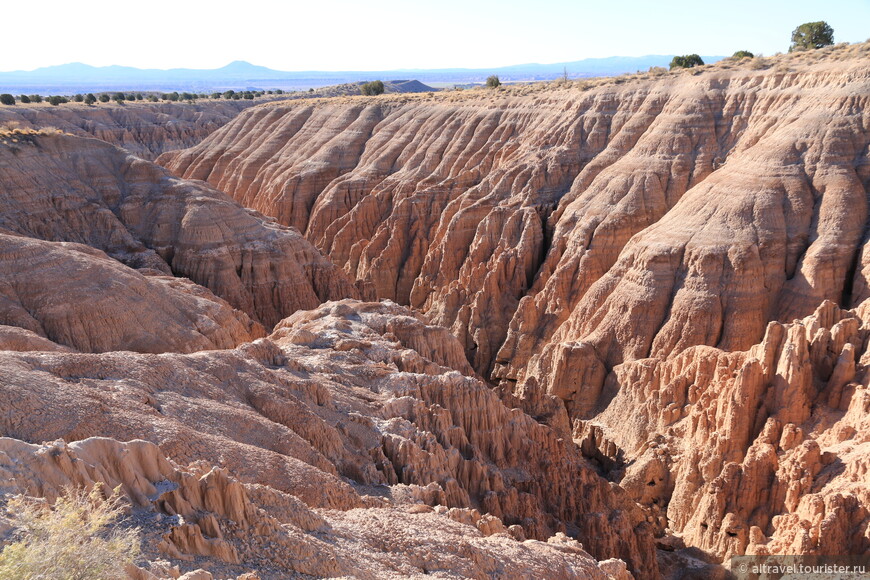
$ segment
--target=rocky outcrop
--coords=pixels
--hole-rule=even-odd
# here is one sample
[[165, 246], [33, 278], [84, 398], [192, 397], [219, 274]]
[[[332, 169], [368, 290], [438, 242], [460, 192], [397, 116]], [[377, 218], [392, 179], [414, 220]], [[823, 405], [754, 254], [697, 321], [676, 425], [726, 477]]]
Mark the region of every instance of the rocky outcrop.
[[852, 276], [866, 218], [868, 44], [809, 55], [785, 55], [769, 69], [733, 68], [730, 62], [698, 71], [614, 81], [588, 91], [588, 85], [414, 97], [314, 101], [252, 108], [193, 148], [164, 155], [158, 160], [180, 176], [207, 180], [242, 203], [296, 227], [352, 276], [370, 283], [378, 296], [413, 305], [456, 334], [477, 372], [511, 383], [535, 378], [534, 390], [565, 390], [548, 382], [553, 375], [581, 384], [587, 371], [577, 366], [566, 376], [556, 353], [584, 342], [603, 366], [705, 344], [740, 350], [760, 340], [767, 321], [808, 315], [822, 299], [837, 299], [863, 287], [863, 275]]
[[[651, 73], [607, 81], [409, 97], [333, 99], [250, 109], [196, 147], [163, 155], [158, 161], [180, 176], [206, 180], [242, 203], [296, 227], [351, 276], [371, 287], [376, 295], [410, 305], [456, 335], [473, 370], [495, 383], [503, 401], [527, 412], [565, 438], [572, 436], [583, 454], [641, 505], [662, 546], [700, 548], [716, 560], [742, 553], [863, 553], [867, 551], [866, 445], [860, 434], [869, 412], [864, 401], [866, 300], [870, 297], [867, 194], [870, 189], [870, 43], [655, 75]], [[386, 455], [401, 456], [431, 473], [443, 462], [401, 440]], [[426, 417], [412, 402], [402, 402], [401, 417]], [[417, 401], [429, 397], [423, 384], [409, 388]], [[442, 486], [446, 498], [465, 498]]]
[[828, 301], [810, 316], [790, 324], [770, 323], [762, 342], [743, 352], [728, 352], [709, 347], [695, 346], [668, 360], [648, 359], [620, 364], [609, 377], [605, 389], [615, 398], [593, 421], [613, 445], [633, 460], [618, 478], [623, 488], [687, 543], [723, 558], [741, 554], [864, 554], [870, 549], [870, 497], [868, 493], [868, 397], [865, 353], [868, 328], [865, 322], [870, 304], [865, 302], [856, 312], [842, 310]]
[[130, 102], [120, 106], [114, 103], [102, 103], [92, 106], [71, 103], [60, 106], [36, 105], [5, 107], [0, 111], [0, 126], [40, 129], [51, 127], [73, 135], [88, 137], [92, 136], [123, 148], [143, 159], [153, 160], [163, 152], [194, 146], [215, 130], [227, 123], [241, 111], [252, 105], [252, 100], [201, 102], [194, 104]]
[[[258, 323], [270, 326], [298, 309], [314, 308], [323, 301], [359, 295], [351, 282], [297, 232], [238, 205], [223, 194], [200, 183], [178, 180], [157, 166], [100, 141], [64, 135], [18, 132], [0, 136], [0, 229], [39, 240], [82, 243], [102, 251], [124, 265], [145, 272], [186, 277], [207, 288]], [[138, 278], [139, 294], [159, 285], [185, 286], [180, 282], [141, 282], [141, 274], [126, 272], [125, 276]], [[119, 282], [110, 278], [90, 278], [91, 292]], [[97, 350], [133, 347], [116, 345], [109, 340]], [[24, 270], [18, 277], [19, 290], [26, 292]], [[64, 342], [69, 345], [93, 351], [83, 342]], [[213, 330], [238, 336], [238, 331], [229, 328]], [[191, 289], [187, 293], [203, 296], [209, 293]], [[195, 318], [193, 311], [179, 319]], [[124, 332], [136, 332], [134, 323]], [[55, 324], [63, 327], [67, 323], [60, 319]], [[12, 261], [22, 257], [5, 254]], [[216, 340], [214, 344], [228, 344], [226, 340]], [[188, 351], [192, 348], [177, 348], [169, 350]], [[120, 300], [114, 308], [124, 309]]]
[[132, 350], [140, 352], [188, 352], [219, 348], [231, 348], [265, 335], [263, 327], [204, 288], [186, 280], [151, 272], [141, 273], [124, 265], [89, 246], [64, 242], [48, 242], [20, 236], [0, 233], [0, 325], [0, 348], [7, 350], [65, 351], [62, 345], [84, 352], [101, 352], [117, 350]]
[[[457, 340], [395, 304], [343, 301], [296, 313], [279, 325], [272, 336], [232, 350], [182, 354], [0, 353], [0, 396], [9, 411], [0, 417], [0, 434], [27, 441], [78, 440], [96, 436], [151, 441], [176, 463], [226, 467], [244, 482], [267, 486], [278, 492], [256, 491], [257, 497], [268, 496], [267, 512], [280, 514], [288, 502], [275, 492], [296, 496], [309, 507], [346, 510], [337, 520], [356, 526], [361, 518], [372, 521], [372, 529], [384, 529], [381, 516], [392, 519], [396, 506], [408, 504], [442, 506], [412, 513], [437, 529], [454, 520], [470, 522], [475, 533], [530, 540], [536, 547], [560, 531], [576, 537], [597, 559], [621, 558], [642, 578], [657, 578], [651, 529], [644, 515], [627, 494], [600, 477], [570, 441], [516, 409], [508, 409], [485, 384], [450, 367], [469, 370]], [[185, 518], [185, 524], [162, 538], [166, 554], [202, 553], [231, 564], [252, 557], [228, 539], [227, 527], [217, 534], [213, 521]], [[222, 502], [223, 511], [210, 507], [211, 496], [180, 492], [161, 496], [165, 513], [227, 512], [243, 530], [248, 512], [242, 499]], [[387, 548], [380, 531], [374, 538], [367, 532], [349, 543], [373, 543], [393, 558], [416, 558], [417, 548]], [[558, 558], [551, 565], [540, 559], [536, 564], [570, 576]], [[203, 491], [224, 486], [221, 473], [201, 485]], [[446, 567], [454, 550], [439, 551], [427, 546]], [[579, 546], [566, 538], [565, 553], [582, 556]], [[465, 517], [447, 508], [479, 509]], [[489, 558], [481, 569], [498, 570]], [[532, 554], [524, 547], [516, 556]]]
[[[269, 488], [244, 486], [219, 468], [203, 472], [195, 466], [184, 468], [164, 458], [158, 447], [145, 441], [120, 442], [104, 438], [92, 438], [68, 444], [61, 441], [36, 446], [11, 438], [0, 438], [0, 493], [19, 493], [53, 502], [69, 486], [88, 488], [101, 483], [106, 490], [120, 486], [123, 495], [133, 506], [147, 562], [129, 571], [131, 579], [177, 578], [206, 580], [231, 575], [241, 580], [284, 578], [293, 573], [319, 577], [419, 577], [438, 572], [469, 578], [485, 578], [509, 572], [527, 577], [553, 577], [569, 579], [630, 580], [623, 561], [615, 560], [597, 562], [576, 542], [560, 534], [547, 542], [531, 541], [518, 542], [505, 534], [483, 535], [471, 524], [459, 522], [445, 511], [424, 511], [392, 506], [319, 514], [298, 500]], [[199, 568], [181, 575], [181, 568], [192, 568], [194, 557], [198, 565], [206, 564], [212, 573]], [[424, 533], [428, 541], [423, 547], [412, 538]]]

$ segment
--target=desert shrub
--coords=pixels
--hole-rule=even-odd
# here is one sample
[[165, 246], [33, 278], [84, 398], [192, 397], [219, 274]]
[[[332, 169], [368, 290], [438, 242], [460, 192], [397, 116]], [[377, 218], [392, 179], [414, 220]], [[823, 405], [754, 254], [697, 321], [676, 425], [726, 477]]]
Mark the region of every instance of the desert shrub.
[[497, 75], [490, 75], [486, 80], [486, 86], [490, 88], [496, 88], [501, 85], [501, 81]]
[[127, 96], [123, 93], [116, 93], [112, 98], [113, 98], [113, 100], [119, 104], [123, 104]]
[[385, 89], [383, 82], [379, 80], [371, 81], [363, 84], [360, 89], [362, 94], [365, 95], [371, 96], [383, 94]]
[[690, 55], [675, 56], [670, 63], [670, 69], [672, 70], [676, 68], [692, 68], [696, 66], [704, 65], [704, 63], [700, 56], [696, 54], [688, 54]]
[[136, 99], [136, 98], [135, 94], [131, 93], [128, 93], [126, 96], [126, 100], [129, 101], [135, 101]]
[[668, 69], [658, 66], [651, 66], [648, 72], [652, 74], [652, 75], [659, 76], [667, 73]]
[[218, 92], [215, 92], [211, 94], [211, 98], [214, 99], [220, 99], [222, 95]]
[[18, 97], [19, 102], [24, 103], [22, 104], [27, 104], [31, 102], [30, 98], [26, 95], [23, 94]]
[[801, 24], [792, 33], [790, 51], [816, 49], [834, 44], [833, 29], [826, 22], [822, 21]]
[[49, 579], [75, 580], [120, 578], [125, 577], [124, 567], [133, 562], [140, 550], [138, 530], [118, 525], [123, 513], [123, 507], [118, 488], [106, 500], [101, 483], [91, 490], [69, 489], [51, 506], [41, 501], [19, 496], [10, 500], [6, 510], [11, 512], [17, 535], [16, 541], [7, 545], [0, 554], [0, 580]]
[[160, 101], [160, 100], [156, 95], [152, 95], [148, 97], [148, 101], [154, 103], [156, 103]]
[[73, 100], [76, 102], [83, 102], [84, 100], [84, 95], [80, 94], [76, 94], [75, 96], [74, 94]]
[[276, 91], [275, 89], [275, 94], [281, 95], [285, 93], [284, 92], [282, 89], [277, 89]]
[[94, 94], [90, 93], [88, 93], [83, 99], [86, 105], [93, 105], [96, 101], [97, 100]]
[[69, 102], [68, 99], [62, 96], [58, 96], [49, 96], [47, 100], [53, 106], [57, 106], [61, 104]]
[[31, 102], [34, 103], [41, 103], [43, 99], [42, 99], [41, 95], [37, 94], [33, 94], [29, 96]]
[[105, 103], [110, 101], [110, 98], [108, 94], [104, 93], [102, 93], [99, 97], [99, 101]]
[[15, 97], [11, 94], [0, 94], [0, 102], [4, 105], [15, 105], [16, 101]]
[[223, 98], [226, 99], [232, 99], [235, 94], [236, 93], [232, 90], [228, 90], [223, 93]]
[[744, 50], [739, 50], [732, 55], [732, 58], [737, 59], [750, 58], [754, 58], [755, 55], [752, 52]]

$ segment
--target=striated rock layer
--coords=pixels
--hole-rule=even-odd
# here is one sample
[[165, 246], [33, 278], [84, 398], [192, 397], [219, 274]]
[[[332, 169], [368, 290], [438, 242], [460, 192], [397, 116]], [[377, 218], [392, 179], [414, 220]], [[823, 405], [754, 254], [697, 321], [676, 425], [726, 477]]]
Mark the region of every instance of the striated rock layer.
[[[263, 335], [257, 323], [270, 327], [296, 310], [312, 308], [326, 300], [359, 296], [350, 281], [297, 232], [238, 205], [222, 193], [200, 183], [175, 179], [161, 168], [100, 141], [65, 135], [16, 132], [0, 137], [0, 230], [23, 237], [2, 236], [5, 298], [0, 323], [19, 326], [79, 350], [96, 351], [127, 349], [149, 352], [198, 350], [209, 347], [226, 348]], [[47, 243], [36, 241], [81, 243], [94, 249]], [[182, 275], [205, 288], [165, 277]], [[206, 337], [189, 342], [192, 333]]]
[[117, 105], [113, 103], [102, 103], [90, 107], [72, 103], [59, 106], [35, 105], [4, 106], [0, 111], [0, 126], [16, 126], [22, 128], [43, 129], [49, 127], [80, 136], [92, 136], [126, 149], [135, 155], [144, 159], [152, 160], [164, 152], [193, 146], [236, 116], [239, 112], [252, 105], [252, 100], [226, 101], [221, 100], [194, 104], [174, 103], [146, 103], [140, 102]]
[[[185, 515], [184, 523], [164, 532], [162, 550], [173, 560], [197, 553], [235, 565], [250, 560], [310, 574], [335, 575], [382, 566], [400, 565], [397, 575], [420, 575], [436, 569], [455, 570], [460, 576], [479, 577], [509, 571], [512, 562], [536, 577], [582, 577], [591, 562], [591, 577], [605, 577], [569, 534], [598, 559], [622, 558], [640, 578], [658, 578], [651, 529], [644, 514], [624, 491], [600, 477], [572, 443], [517, 409], [508, 409], [485, 384], [450, 367], [469, 372], [460, 344], [443, 329], [430, 326], [396, 304], [343, 301], [296, 313], [281, 323], [270, 337], [232, 350], [187, 354], [0, 353], [0, 395], [8, 411], [0, 416], [0, 435], [24, 441], [110, 437], [122, 440], [143, 439], [157, 445], [129, 442], [126, 452], [115, 442], [82, 441], [66, 447], [83, 461], [67, 466], [64, 451], [38, 454], [46, 465], [22, 468], [16, 454], [36, 453], [35, 447], [4, 439], [11, 462], [0, 453], [0, 482], [12, 475], [21, 489], [51, 498], [66, 478], [99, 476], [112, 486], [122, 483], [134, 503], [156, 502], [165, 513]], [[246, 529], [265, 527], [267, 539], [276, 524], [248, 504], [253, 501], [281, 523], [296, 523], [282, 532], [303, 540], [276, 540], [278, 550], [258, 550]], [[216, 466], [229, 469], [247, 486], [231, 483], [224, 472], [205, 469], [198, 484], [163, 460], [164, 454], [180, 465]], [[154, 485], [162, 479], [192, 490], [155, 496]], [[303, 534], [333, 524], [334, 544]], [[559, 549], [568, 556], [545, 557], [549, 549]], [[395, 516], [412, 504], [411, 515]], [[349, 562], [339, 556], [357, 551]]]
[[[53, 501], [68, 486], [89, 488], [98, 483], [110, 490], [119, 486], [131, 505], [141, 533], [145, 560], [128, 572], [133, 579], [177, 578], [195, 557], [223, 577], [254, 569], [259, 574], [238, 576], [239, 580], [283, 578], [299, 573], [312, 577], [413, 578], [435, 573], [467, 578], [488, 578], [502, 575], [600, 580], [631, 580], [622, 560], [595, 561], [578, 543], [561, 534], [546, 541], [517, 541], [505, 533], [473, 525], [484, 520], [474, 510], [420, 509], [428, 506], [387, 505], [341, 512], [315, 510], [294, 497], [260, 485], [243, 484], [223, 470], [192, 465], [184, 469], [165, 457], [156, 445], [139, 439], [125, 443], [105, 438], [92, 438], [67, 444], [61, 441], [36, 446], [12, 438], [0, 438], [0, 493], [20, 493]], [[211, 580], [214, 575], [201, 569], [180, 577]]]
[[101, 352], [113, 350], [132, 350], [142, 352], [187, 352], [219, 348], [229, 348], [265, 335], [263, 327], [207, 290], [187, 280], [153, 274], [145, 275], [122, 264], [89, 246], [64, 242], [50, 242], [0, 233], [0, 323], [5, 332], [0, 332], [0, 348], [7, 350], [65, 350], [60, 345], [87, 352]]
[[376, 294], [416, 307], [457, 336], [474, 370], [497, 383], [502, 397], [567, 436], [642, 505], [658, 533], [721, 558], [742, 553], [867, 553], [868, 530], [866, 421], [865, 300], [869, 298], [868, 201], [870, 179], [870, 43], [655, 75], [624, 77], [593, 86], [590, 82], [420, 97], [333, 99], [252, 108], [192, 149], [165, 154], [158, 161], [180, 176], [206, 180], [243, 203], [296, 227], [351, 276], [370, 285]]
[[[677, 351], [699, 343], [741, 350], [760, 340], [768, 320], [805, 316], [823, 299], [835, 299], [867, 286], [853, 267], [863, 242], [868, 174], [868, 45], [827, 50], [818, 64], [811, 55], [790, 55], [768, 70], [732, 69], [730, 64], [597, 87], [564, 86], [548, 90], [470, 91], [422, 98], [332, 99], [251, 108], [194, 148], [166, 154], [158, 160], [178, 175], [206, 180], [243, 203], [298, 229], [352, 276], [371, 283], [377, 295], [417, 307], [457, 334], [477, 372], [512, 382], [536, 376], [542, 390], [552, 390], [549, 379], [564, 373], [554, 353], [577, 341], [591, 344], [598, 362], [609, 368], [623, 361]], [[576, 368], [564, 380], [576, 380]]]
[[[741, 554], [791, 554], [850, 555], [870, 553], [870, 399], [867, 349], [869, 302], [865, 302], [855, 311], [845, 311], [826, 301], [812, 315], [789, 324], [769, 323], [763, 340], [746, 351], [730, 352], [703, 346], [692, 347], [667, 360], [653, 358], [619, 364], [609, 376], [605, 388], [614, 399], [593, 421], [575, 423], [575, 434], [613, 469], [626, 491], [658, 516], [667, 516], [667, 523], [685, 542], [723, 558]], [[619, 456], [635, 458], [629, 463], [621, 462]]]

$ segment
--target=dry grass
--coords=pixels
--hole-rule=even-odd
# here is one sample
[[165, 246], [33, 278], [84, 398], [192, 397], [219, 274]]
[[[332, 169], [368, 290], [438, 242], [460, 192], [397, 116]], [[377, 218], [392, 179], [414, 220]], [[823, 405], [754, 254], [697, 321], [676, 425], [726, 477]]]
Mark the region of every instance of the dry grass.
[[113, 579], [126, 577], [125, 567], [133, 562], [140, 552], [139, 530], [118, 526], [124, 510], [118, 488], [107, 498], [100, 483], [90, 491], [68, 488], [52, 507], [43, 501], [19, 496], [9, 501], [6, 508], [16, 527], [18, 539], [5, 546], [0, 554], [0, 580], [50, 579], [77, 580]]
[[864, 43], [852, 44], [844, 43], [815, 50], [776, 54], [768, 57], [759, 54], [752, 58], [746, 57], [741, 59], [727, 58], [715, 63], [687, 69], [668, 70], [661, 67], [654, 67], [647, 71], [611, 77], [595, 77], [573, 80], [559, 79], [537, 82], [504, 84], [496, 89], [480, 87], [439, 91], [435, 93], [411, 94], [385, 94], [373, 97], [359, 96], [340, 96], [321, 98], [306, 98], [289, 101], [267, 102], [255, 106], [262, 107], [281, 107], [314, 106], [341, 104], [399, 106], [414, 102], [471, 104], [512, 97], [517, 97], [567, 91], [580, 93], [596, 89], [605, 90], [609, 87], [639, 86], [681, 76], [700, 77], [716, 74], [738, 75], [751, 74], [773, 68], [776, 74], [799, 72], [805, 68], [826, 62], [867, 59], [870, 55], [870, 40]]

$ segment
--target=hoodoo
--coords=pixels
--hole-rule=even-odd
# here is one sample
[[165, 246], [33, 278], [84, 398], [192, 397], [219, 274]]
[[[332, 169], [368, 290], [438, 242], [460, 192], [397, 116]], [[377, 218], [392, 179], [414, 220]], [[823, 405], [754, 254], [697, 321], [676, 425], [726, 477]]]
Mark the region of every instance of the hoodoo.
[[[870, 43], [834, 45], [826, 22], [799, 26], [791, 53], [764, 58], [745, 51], [707, 66], [696, 53], [672, 59], [673, 69], [586, 80], [512, 84], [506, 74], [474, 89], [390, 94], [390, 90], [423, 90], [418, 82], [386, 83], [387, 94], [353, 94], [385, 84], [374, 77], [318, 93], [251, 90], [246, 103], [215, 86], [197, 102], [39, 103], [0, 93], [0, 579], [81, 577], [141, 580], [274, 580], [286, 578], [519, 578], [675, 580], [729, 577], [742, 556], [866, 558], [870, 553]], [[236, 62], [221, 72], [264, 83], [277, 71]]]

